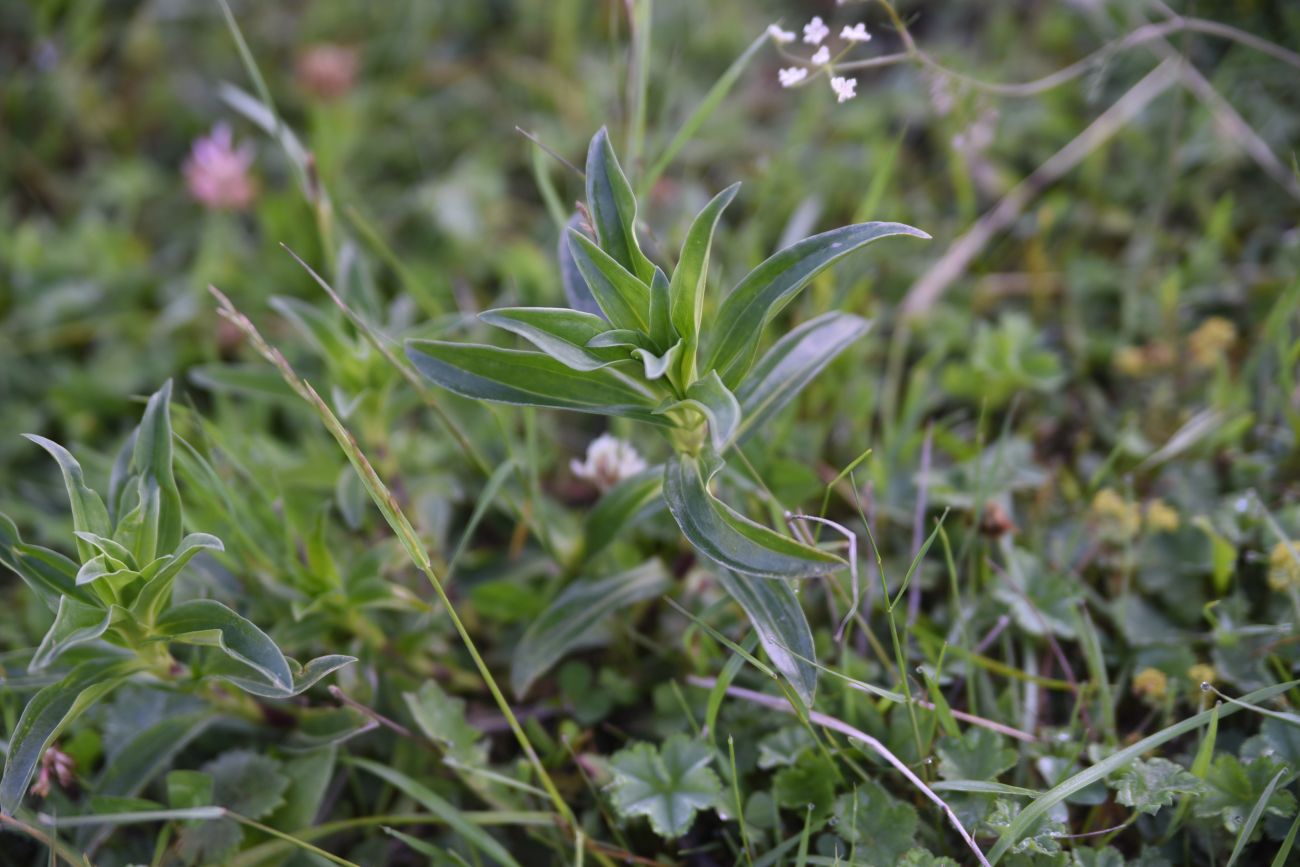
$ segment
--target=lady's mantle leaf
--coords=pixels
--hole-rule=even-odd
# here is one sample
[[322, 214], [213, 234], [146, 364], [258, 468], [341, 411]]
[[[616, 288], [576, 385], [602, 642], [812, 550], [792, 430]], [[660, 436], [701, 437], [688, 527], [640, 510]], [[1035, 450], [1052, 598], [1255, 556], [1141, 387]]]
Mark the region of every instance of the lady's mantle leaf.
[[616, 809], [622, 817], [646, 816], [656, 834], [667, 839], [679, 838], [689, 830], [698, 811], [713, 807], [721, 793], [721, 785], [717, 776], [707, 766], [712, 758], [712, 750], [706, 745], [679, 734], [669, 738], [659, 750], [649, 743], [638, 743], [615, 754], [609, 762], [615, 778], [610, 787]]

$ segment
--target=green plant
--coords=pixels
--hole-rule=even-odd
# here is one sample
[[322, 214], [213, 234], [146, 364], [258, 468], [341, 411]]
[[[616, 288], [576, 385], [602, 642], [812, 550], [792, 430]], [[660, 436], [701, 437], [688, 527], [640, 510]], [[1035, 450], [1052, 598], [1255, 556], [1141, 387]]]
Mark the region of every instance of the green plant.
[[28, 700], [10, 738], [0, 790], [0, 807], [7, 816], [18, 807], [47, 748], [66, 727], [93, 704], [128, 682], [140, 678], [182, 690], [202, 689], [212, 679], [224, 681], [257, 698], [278, 699], [293, 697], [355, 659], [344, 655], [321, 656], [303, 665], [286, 656], [265, 632], [226, 605], [204, 597], [173, 602], [174, 584], [198, 553], [223, 550], [221, 540], [204, 533], [185, 534], [182, 501], [173, 470], [173, 434], [170, 418], [171, 382], [150, 397], [140, 423], [118, 454], [105, 498], [86, 484], [81, 465], [64, 447], [41, 436], [27, 437], [53, 455], [62, 473], [71, 506], [77, 561], [50, 549], [23, 542], [13, 521], [0, 514], [0, 563], [17, 574], [56, 616], [30, 661], [31, 673], [57, 672], [61, 661], [69, 668]]
[[754, 521], [718, 499], [708, 487], [724, 468], [727, 451], [757, 432], [845, 348], [869, 329], [868, 321], [847, 313], [826, 313], [792, 330], [755, 361], [764, 329], [823, 269], [877, 239], [895, 235], [929, 238], [924, 232], [898, 223], [859, 223], [812, 236], [781, 250], [753, 269], [725, 297], [707, 328], [703, 316], [713, 236], [722, 213], [736, 195], [738, 184], [719, 192], [692, 221], [671, 277], [643, 252], [639, 239], [636, 199], [603, 127], [591, 140], [586, 159], [586, 205], [581, 217], [570, 222], [561, 251], [561, 267], [570, 308], [502, 308], [479, 314], [482, 321], [519, 336], [540, 352], [435, 340], [410, 340], [406, 354], [423, 375], [449, 391], [480, 400], [623, 417], [657, 428], [673, 448], [661, 474], [663, 501], [692, 547], [721, 568], [748, 578], [774, 579], [735, 597], [759, 628], [771, 655], [809, 704], [816, 676], [781, 648], [810, 645], [808, 626], [785, 579], [825, 575], [848, 565], [839, 555]]

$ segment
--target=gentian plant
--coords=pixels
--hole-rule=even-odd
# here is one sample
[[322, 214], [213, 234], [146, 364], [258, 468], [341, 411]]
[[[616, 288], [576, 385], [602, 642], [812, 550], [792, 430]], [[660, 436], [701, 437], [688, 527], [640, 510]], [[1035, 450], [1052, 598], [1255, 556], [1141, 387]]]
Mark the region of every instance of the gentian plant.
[[850, 313], [829, 312], [796, 327], [759, 357], [759, 343], [766, 325], [815, 277], [833, 263], [875, 240], [895, 234], [929, 238], [923, 231], [899, 223], [875, 222], [850, 225], [807, 238], [774, 254], [747, 274], [722, 301], [707, 329], [702, 322], [711, 245], [720, 216], [737, 194], [738, 183], [717, 194], [691, 223], [671, 276], [644, 253], [638, 239], [636, 199], [603, 128], [591, 141], [586, 159], [586, 213], [571, 221], [561, 246], [561, 269], [570, 308], [504, 308], [481, 313], [481, 320], [521, 337], [536, 349], [527, 351], [447, 341], [411, 340], [406, 354], [423, 375], [448, 390], [474, 399], [626, 417], [654, 427], [664, 435], [674, 451], [658, 478], [666, 506], [693, 548], [719, 566], [722, 583], [748, 613], [769, 655], [805, 701], [811, 702], [816, 676], [810, 630], [787, 579], [826, 575], [848, 565], [839, 555], [760, 524], [718, 499], [709, 489], [733, 447], [756, 433], [829, 363], [870, 327], [867, 321]]
[[181, 690], [201, 689], [218, 679], [262, 699], [281, 699], [295, 696], [355, 658], [341, 655], [322, 656], [303, 665], [286, 656], [265, 632], [223, 603], [201, 597], [173, 603], [173, 585], [198, 553], [224, 550], [220, 539], [205, 533], [184, 534], [183, 505], [173, 469], [174, 444], [169, 410], [170, 382], [149, 399], [141, 423], [126, 442], [114, 463], [106, 499], [87, 485], [81, 465], [66, 448], [44, 437], [28, 435], [57, 460], [70, 499], [77, 559], [22, 541], [14, 522], [0, 513], [0, 563], [18, 575], [55, 614], [53, 623], [30, 661], [29, 674], [54, 679], [29, 699], [12, 733], [0, 787], [0, 808], [9, 815], [18, 807], [47, 748], [74, 719], [121, 685], [140, 679]]

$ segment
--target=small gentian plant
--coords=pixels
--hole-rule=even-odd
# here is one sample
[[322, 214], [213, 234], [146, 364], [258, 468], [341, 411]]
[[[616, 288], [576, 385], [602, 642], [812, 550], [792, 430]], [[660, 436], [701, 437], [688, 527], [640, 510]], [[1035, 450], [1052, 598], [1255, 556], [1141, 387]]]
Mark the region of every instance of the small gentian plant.
[[626, 417], [658, 429], [672, 446], [673, 456], [664, 466], [661, 489], [668, 508], [692, 547], [728, 572], [774, 580], [827, 574], [847, 565], [840, 556], [752, 521], [715, 497], [708, 488], [732, 446], [757, 432], [830, 362], [869, 328], [869, 322], [848, 313], [830, 312], [794, 328], [756, 361], [760, 338], [767, 324], [816, 276], [833, 263], [875, 240], [892, 235], [929, 236], [915, 228], [890, 221], [855, 224], [812, 236], [774, 254], [751, 271], [726, 295], [707, 329], [702, 319], [712, 241], [721, 214], [736, 196], [738, 183], [717, 194], [691, 223], [671, 276], [643, 252], [637, 233], [637, 202], [604, 129], [591, 140], [586, 160], [586, 219], [572, 219], [559, 249], [569, 308], [504, 308], [480, 313], [481, 320], [517, 335], [535, 348], [527, 351], [448, 341], [410, 340], [406, 354], [425, 377], [453, 392], [474, 399]]
[[17, 574], [56, 616], [28, 665], [31, 675], [54, 676], [54, 682], [37, 691], [25, 705], [8, 746], [0, 792], [0, 810], [9, 815], [18, 807], [45, 753], [59, 733], [90, 706], [130, 680], [142, 679], [180, 689], [193, 688], [217, 678], [254, 696], [270, 699], [293, 697], [355, 658], [341, 655], [324, 656], [301, 665], [284, 654], [266, 632], [221, 602], [201, 598], [173, 603], [173, 585], [198, 553], [224, 550], [220, 539], [206, 533], [183, 534], [183, 505], [173, 469], [173, 434], [169, 412], [170, 382], [149, 399], [141, 422], [128, 440], [114, 463], [106, 499], [87, 485], [81, 465], [64, 447], [44, 437], [27, 435], [58, 462], [71, 505], [77, 560], [22, 540], [13, 521], [0, 513], [0, 564]]

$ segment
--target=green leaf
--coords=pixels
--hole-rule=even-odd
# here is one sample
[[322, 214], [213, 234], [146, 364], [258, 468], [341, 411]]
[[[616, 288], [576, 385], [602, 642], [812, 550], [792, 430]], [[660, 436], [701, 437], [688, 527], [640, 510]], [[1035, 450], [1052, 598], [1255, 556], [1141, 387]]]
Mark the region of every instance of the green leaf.
[[815, 743], [810, 733], [804, 727], [796, 725], [783, 727], [759, 740], [758, 767], [765, 770], [794, 764], [802, 754], [815, 747]]
[[1005, 746], [1005, 740], [995, 732], [979, 727], [971, 727], [959, 737], [944, 737], [937, 742], [936, 749], [940, 757], [939, 773], [945, 780], [969, 780], [988, 781], [993, 780], [1016, 764], [1018, 752]]
[[615, 327], [645, 331], [649, 330], [650, 289], [648, 285], [595, 243], [578, 231], [570, 229], [568, 235], [571, 257], [603, 313]]
[[1270, 783], [1280, 766], [1268, 756], [1260, 756], [1245, 764], [1237, 756], [1224, 752], [1216, 755], [1206, 780], [1209, 786], [1208, 792], [1194, 803], [1193, 811], [1196, 816], [1221, 818], [1225, 830], [1235, 834], [1267, 790], [1271, 793], [1262, 808], [1265, 814], [1285, 818], [1291, 817], [1297, 807], [1295, 797], [1285, 789], [1274, 791]]
[[1149, 760], [1136, 760], [1124, 767], [1107, 781], [1107, 785], [1116, 791], [1116, 801], [1122, 805], [1153, 815], [1163, 807], [1172, 805], [1179, 797], [1187, 795], [1195, 796], [1203, 793], [1206, 788], [1203, 782], [1174, 762], [1161, 758], [1153, 758]]
[[583, 221], [578, 213], [570, 217], [561, 233], [557, 246], [557, 255], [562, 285], [568, 306], [574, 310], [595, 315], [602, 315], [601, 309], [576, 264], [569, 240], [569, 231], [582, 231]]
[[[109, 536], [112, 531], [107, 509], [100, 495], [86, 485], [80, 464], [64, 447], [44, 437], [33, 434], [24, 434], [25, 438], [46, 450], [56, 461], [61, 471], [73, 514], [74, 531], [91, 533], [101, 536]], [[83, 562], [94, 556], [94, 547], [78, 535], [77, 546], [79, 557]]]
[[519, 405], [546, 407], [628, 417], [662, 426], [666, 421], [652, 414], [656, 401], [645, 388], [611, 370], [576, 371], [544, 354], [503, 349], [487, 346], [436, 341], [412, 340], [407, 344], [407, 355], [420, 373], [443, 388], [469, 398]]
[[655, 348], [647, 335], [639, 331], [630, 329], [611, 329], [594, 337], [588, 342], [587, 347], [593, 349], [620, 347], [631, 349], [640, 348], [654, 353]]
[[574, 559], [575, 569], [598, 554], [618, 536], [633, 521], [652, 506], [661, 503], [663, 472], [661, 467], [656, 466], [621, 481], [601, 497], [585, 516], [583, 526], [583, 536], [581, 547]]
[[773, 777], [773, 794], [779, 806], [796, 811], [800, 816], [810, 814], [812, 822], [820, 822], [830, 815], [835, 799], [836, 770], [833, 764], [820, 753], [810, 751], [793, 764], [778, 771]]
[[454, 806], [425, 786], [415, 781], [398, 771], [373, 761], [353, 758], [348, 760], [349, 763], [378, 777], [404, 793], [446, 824], [454, 832], [486, 856], [507, 867], [520, 867], [519, 863], [502, 845], [483, 830], [466, 819]]
[[119, 606], [114, 605], [107, 609], [98, 605], [88, 605], [69, 597], [63, 597], [60, 601], [54, 622], [43, 638], [29, 665], [29, 672], [36, 672], [46, 668], [68, 649], [100, 639], [118, 621], [131, 619], [129, 613]]
[[677, 839], [689, 830], [698, 811], [714, 807], [721, 794], [721, 785], [716, 775], [707, 767], [714, 753], [709, 746], [679, 733], [670, 737], [659, 750], [649, 743], [637, 743], [612, 755], [609, 764], [614, 777], [610, 790], [615, 809], [621, 817], [646, 816], [656, 834], [665, 839]]
[[0, 512], [0, 565], [17, 574], [51, 611], [57, 611], [61, 598], [70, 597], [89, 605], [103, 605], [92, 594], [76, 585], [77, 564], [59, 553], [23, 542], [15, 524], [8, 516]]
[[664, 414], [686, 410], [701, 415], [705, 421], [709, 432], [713, 452], [719, 454], [729, 447], [742, 421], [741, 407], [735, 396], [721, 381], [713, 370], [706, 376], [693, 382], [688, 388], [685, 399], [663, 405], [656, 411]]
[[[132, 737], [124, 744], [119, 745], [93, 787], [97, 796], [137, 797], [145, 786], [170, 764], [177, 754], [215, 722], [217, 713], [211, 708], [167, 717], [132, 733]], [[212, 804], [211, 800], [184, 804], [169, 800], [169, 805], [173, 807], [206, 806]]]
[[716, 462], [706, 476], [699, 458], [679, 454], [665, 466], [664, 497], [669, 509], [687, 539], [699, 552], [720, 565], [744, 574], [762, 577], [805, 577], [829, 573], [846, 565], [842, 559], [828, 552], [797, 542], [743, 516], [712, 496], [706, 486], [721, 464]]
[[805, 322], [784, 336], [762, 356], [737, 387], [736, 394], [745, 418], [737, 432], [737, 440], [741, 440], [754, 431], [763, 429], [766, 421], [783, 408], [838, 355], [868, 331], [871, 326], [869, 321], [847, 313], [831, 312]]
[[633, 569], [599, 581], [578, 581], [566, 588], [531, 625], [515, 648], [511, 668], [511, 685], [516, 695], [522, 698], [534, 682], [570, 651], [604, 642], [607, 637], [601, 626], [605, 618], [616, 610], [665, 593], [670, 585], [669, 577], [658, 560], [651, 560]]
[[38, 691], [25, 706], [9, 740], [3, 776], [0, 780], [0, 811], [10, 816], [19, 805], [45, 751], [64, 728], [96, 701], [115, 688], [139, 666], [136, 661], [110, 657], [86, 661], [76, 666], [61, 680]]
[[139, 503], [134, 511], [121, 519], [114, 537], [120, 540], [125, 535], [138, 563], [148, 563], [154, 559], [158, 551], [172, 551], [181, 543], [183, 516], [181, 501], [173, 470], [172, 430], [169, 411], [172, 386], [170, 380], [149, 398], [143, 417], [134, 435], [134, 444], [127, 475], [135, 481], [139, 495]]
[[774, 666], [789, 682], [808, 708], [813, 706], [818, 677], [815, 646], [809, 624], [797, 596], [785, 579], [751, 578], [739, 576], [726, 569], [719, 569], [718, 574], [719, 582], [726, 591], [744, 610], [759, 637], [761, 645]]
[[278, 761], [248, 749], [234, 749], [226, 752], [202, 766], [202, 771], [210, 776], [213, 782], [212, 801], [248, 818], [259, 819], [271, 814], [282, 802], [282, 797], [291, 781], [283, 774]]
[[335, 654], [322, 656], [311, 660], [305, 666], [290, 658], [285, 658], [292, 673], [292, 684], [287, 690], [263, 680], [247, 677], [247, 670], [232, 659], [224, 666], [219, 666], [211, 673], [254, 695], [272, 699], [284, 699], [299, 695], [333, 672], [357, 661], [355, 657]]
[[609, 349], [590, 349], [587, 342], [609, 330], [609, 324], [599, 316], [570, 309], [533, 307], [535, 308], [503, 308], [479, 313], [480, 320], [520, 336], [548, 355], [570, 368], [581, 371], [595, 370], [628, 359], [627, 353]]
[[864, 853], [870, 856], [872, 863], [893, 864], [911, 847], [918, 827], [918, 816], [914, 808], [890, 795], [882, 786], [872, 780], [859, 784], [853, 793], [841, 795], [835, 802], [833, 813], [836, 820], [835, 833]]
[[679, 340], [666, 351], [660, 354], [650, 350], [639, 348], [631, 350], [631, 356], [643, 362], [645, 379], [652, 381], [659, 379], [667, 375], [674, 368], [683, 348], [683, 342]]
[[653, 266], [641, 251], [637, 240], [635, 227], [637, 207], [633, 191], [617, 160], [606, 129], [602, 127], [591, 140], [588, 151], [585, 174], [588, 211], [600, 245], [621, 265], [647, 283], [653, 278]]
[[703, 304], [706, 288], [712, 239], [721, 214], [734, 198], [740, 187], [739, 182], [728, 187], [714, 197], [696, 217], [687, 232], [670, 284], [671, 318], [677, 332], [685, 341], [692, 366], [699, 338]]
[[[1145, 754], [1167, 742], [1207, 724], [1211, 721], [1235, 713], [1241, 709], [1241, 705], [1233, 703], [1214, 707], [1190, 717], [1117, 751], [1105, 759], [1057, 784], [1024, 808], [1000, 834], [998, 841], [988, 855], [989, 862], [995, 865], [1012, 847], [1058, 804], [1073, 794], [1104, 778], [1130, 761]], [[1240, 702], [1259, 703], [1296, 687], [1300, 681], [1290, 681], [1259, 689], [1241, 697]]]
[[[1046, 811], [1032, 811], [1034, 804], [1022, 809], [1019, 804], [1003, 799], [998, 799], [991, 814], [984, 819], [984, 825], [993, 832], [1000, 834], [1000, 840], [1018, 828], [1024, 828], [1017, 833], [1016, 842], [1009, 850], [1014, 854], [1023, 854], [1053, 856], [1061, 851], [1060, 837], [1068, 833], [1065, 824]], [[996, 863], [991, 855], [989, 861]]]
[[277, 691], [292, 692], [294, 678], [287, 661], [277, 645], [257, 626], [225, 605], [214, 600], [198, 599], [177, 605], [164, 612], [154, 624], [159, 633], [173, 641], [190, 644], [217, 647], [232, 658], [261, 674]]
[[473, 767], [486, 765], [489, 746], [478, 729], [467, 723], [464, 700], [450, 696], [434, 680], [426, 680], [417, 692], [406, 692], [402, 694], [407, 707], [421, 732], [429, 739], [443, 745], [449, 757], [463, 764]]
[[810, 237], [776, 253], [748, 274], [726, 298], [716, 317], [719, 327], [713, 341], [712, 351], [702, 369], [716, 369], [729, 386], [735, 387], [750, 366], [763, 328], [809, 281], [835, 261], [871, 242], [892, 235], [908, 235], [928, 239], [927, 233], [902, 224], [874, 222], [851, 225]]
[[173, 770], [166, 775], [166, 786], [168, 805], [174, 809], [187, 809], [213, 805], [213, 779], [211, 775], [202, 771], [186, 770]]
[[171, 589], [176, 578], [192, 558], [204, 550], [224, 551], [224, 545], [217, 537], [203, 533], [194, 533], [186, 536], [174, 553], [157, 559], [142, 572], [143, 585], [131, 604], [131, 613], [144, 624], [153, 623], [171, 599]]
[[671, 347], [680, 339], [671, 317], [670, 283], [662, 269], [655, 267], [650, 286], [649, 336], [652, 342], [662, 350]]

